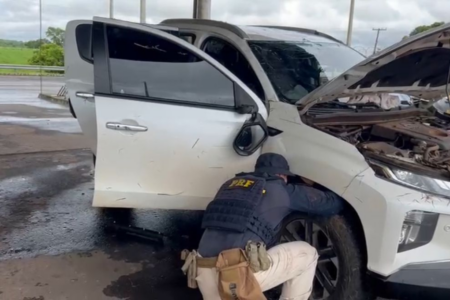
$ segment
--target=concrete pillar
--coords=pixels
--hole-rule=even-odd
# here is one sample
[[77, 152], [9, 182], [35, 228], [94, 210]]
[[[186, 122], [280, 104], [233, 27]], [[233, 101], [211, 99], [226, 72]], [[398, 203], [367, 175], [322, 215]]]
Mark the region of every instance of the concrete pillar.
[[197, 17], [197, 0], [193, 0], [193, 19], [197, 19], [198, 15]]
[[109, 0], [109, 16], [110, 18], [114, 18], [114, 0]]
[[140, 0], [140, 23], [146, 23], [146, 0]]
[[194, 18], [203, 19], [211, 19], [211, 0], [194, 0], [194, 11], [193, 16]]
[[348, 30], [347, 33], [347, 45], [350, 46], [351, 46], [352, 40], [353, 22], [354, 14], [355, 0], [351, 0], [349, 16]]

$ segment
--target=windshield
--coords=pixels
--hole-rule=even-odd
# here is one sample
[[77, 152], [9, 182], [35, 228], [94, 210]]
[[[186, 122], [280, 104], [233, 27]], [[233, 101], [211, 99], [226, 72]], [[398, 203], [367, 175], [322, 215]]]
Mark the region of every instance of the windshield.
[[275, 41], [248, 41], [249, 45], [258, 60], [267, 74], [277, 94], [280, 101], [294, 103], [321, 85], [331, 80], [365, 59], [365, 57], [354, 50], [340, 43], [329, 42], [297, 42]]

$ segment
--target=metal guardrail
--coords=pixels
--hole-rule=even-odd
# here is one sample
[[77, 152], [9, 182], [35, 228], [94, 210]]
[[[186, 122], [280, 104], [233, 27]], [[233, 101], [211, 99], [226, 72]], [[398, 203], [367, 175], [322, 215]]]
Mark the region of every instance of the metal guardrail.
[[41, 70], [46, 71], [63, 71], [65, 70], [64, 67], [56, 66], [49, 66], [29, 65], [20, 65], [4, 64], [0, 64], [0, 69], [20, 70], [33, 70], [37, 71]]

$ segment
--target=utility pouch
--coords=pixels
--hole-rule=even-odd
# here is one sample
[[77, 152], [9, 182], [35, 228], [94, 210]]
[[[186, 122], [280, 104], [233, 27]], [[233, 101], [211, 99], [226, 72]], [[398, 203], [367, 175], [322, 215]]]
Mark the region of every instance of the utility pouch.
[[245, 251], [249, 261], [249, 266], [254, 273], [256, 273], [260, 271], [261, 270], [260, 265], [260, 263], [258, 259], [258, 248], [257, 243], [250, 241], [248, 241], [246, 247], [245, 246]]
[[266, 250], [266, 244], [258, 242], [248, 241], [245, 250], [247, 256], [249, 260], [249, 265], [253, 272], [256, 273], [260, 271], [267, 271], [270, 267], [270, 259], [268, 254]]
[[244, 250], [238, 248], [221, 252], [218, 257], [216, 268], [219, 274], [218, 290], [222, 300], [266, 300], [266, 298], [262, 292], [261, 288], [249, 266], [249, 262]]
[[262, 271], [265, 271], [269, 269], [271, 265], [271, 262], [268, 254], [266, 249], [266, 245], [263, 243], [258, 243], [258, 259], [260, 263], [260, 267]]
[[191, 253], [186, 249], [181, 252], [181, 259], [185, 261], [185, 262], [181, 269], [186, 276], [187, 274], [187, 283], [188, 287], [194, 289], [198, 288], [197, 281], [196, 283], [197, 271], [197, 253], [194, 249]]

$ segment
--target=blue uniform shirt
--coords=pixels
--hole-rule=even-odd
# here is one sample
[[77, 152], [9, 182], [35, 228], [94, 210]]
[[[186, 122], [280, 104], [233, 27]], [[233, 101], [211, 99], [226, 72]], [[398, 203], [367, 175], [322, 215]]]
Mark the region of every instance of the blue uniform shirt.
[[[282, 178], [276, 177], [270, 177], [266, 184], [266, 192], [265, 196], [256, 210], [257, 215], [270, 223], [272, 227], [278, 230], [284, 218], [293, 212], [300, 212], [318, 216], [330, 216], [338, 213], [343, 207], [343, 201], [340, 197], [333, 193], [328, 191], [323, 191], [306, 185], [296, 184], [286, 184]], [[204, 257], [214, 257], [224, 250], [236, 248], [244, 248], [248, 240], [257, 241], [262, 241], [257, 235], [250, 231], [239, 233], [222, 230], [212, 229], [206, 229], [199, 244], [198, 252]], [[251, 175], [258, 176], [267, 177], [267, 174], [250, 173]], [[274, 245], [267, 245], [269, 247]]]

